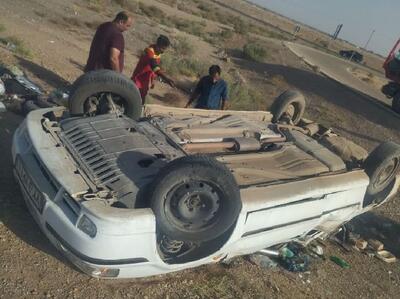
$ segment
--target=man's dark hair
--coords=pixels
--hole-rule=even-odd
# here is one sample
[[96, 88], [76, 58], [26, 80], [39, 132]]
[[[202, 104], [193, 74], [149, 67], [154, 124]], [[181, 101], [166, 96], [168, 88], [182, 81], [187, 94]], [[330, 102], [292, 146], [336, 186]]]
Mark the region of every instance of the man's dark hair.
[[169, 47], [171, 43], [168, 37], [164, 35], [160, 35], [157, 39], [156, 43], [157, 45], [157, 46], [161, 47], [165, 47], [165, 48]]
[[220, 67], [221, 66], [216, 65], [212, 65], [209, 69], [209, 75], [212, 76], [213, 76], [218, 73], [220, 75], [222, 71]]
[[114, 20], [113, 21], [113, 22], [118, 23], [121, 21], [124, 23], [126, 23], [130, 17], [128, 13], [126, 11], [122, 11], [120, 12], [116, 15]]

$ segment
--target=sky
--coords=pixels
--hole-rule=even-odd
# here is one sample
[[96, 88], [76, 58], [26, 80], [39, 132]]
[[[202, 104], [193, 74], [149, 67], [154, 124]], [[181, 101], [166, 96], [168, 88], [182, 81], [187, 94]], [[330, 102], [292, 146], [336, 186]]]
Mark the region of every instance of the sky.
[[339, 37], [349, 41], [359, 46], [364, 47], [374, 29], [375, 31], [367, 48], [384, 56], [386, 56], [400, 36], [400, 0], [297, 0], [249, 0], [255, 3], [305, 24], [309, 25], [327, 33], [333, 34], [338, 24], [344, 24]]

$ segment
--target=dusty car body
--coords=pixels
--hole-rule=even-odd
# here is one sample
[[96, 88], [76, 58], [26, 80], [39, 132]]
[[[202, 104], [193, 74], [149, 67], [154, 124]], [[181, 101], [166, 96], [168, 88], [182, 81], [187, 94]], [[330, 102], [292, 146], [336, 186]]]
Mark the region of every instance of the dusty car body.
[[[139, 121], [111, 114], [88, 117], [63, 117], [66, 108], [41, 109], [31, 112], [15, 133], [12, 152], [15, 165], [15, 173], [28, 207], [39, 226], [53, 244], [84, 272], [95, 277], [110, 278], [142, 277], [167, 273], [252, 253], [264, 248], [294, 240], [308, 241], [320, 236], [327, 235], [352, 218], [386, 201], [397, 192], [400, 182], [398, 174], [378, 201], [367, 199], [366, 192], [371, 180], [351, 153], [351, 159], [342, 157], [318, 142], [310, 125], [281, 127], [271, 122], [273, 116], [270, 112], [213, 111], [146, 105]], [[189, 255], [180, 247], [181, 252], [168, 257], [157, 227], [155, 214], [146, 202], [146, 188], [161, 169], [168, 169], [169, 163], [181, 157], [200, 154], [210, 155], [229, 169], [234, 177], [240, 190], [241, 209], [231, 228], [215, 240], [186, 247]], [[169, 242], [170, 247], [177, 243]]]

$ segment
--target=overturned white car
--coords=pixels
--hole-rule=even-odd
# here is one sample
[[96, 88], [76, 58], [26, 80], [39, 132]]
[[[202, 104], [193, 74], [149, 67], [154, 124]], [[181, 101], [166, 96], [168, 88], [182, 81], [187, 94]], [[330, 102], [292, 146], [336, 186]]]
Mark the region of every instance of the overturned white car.
[[270, 112], [216, 111], [185, 109], [148, 105], [142, 109], [138, 92], [133, 84], [123, 76], [109, 71], [87, 73], [76, 81], [71, 95], [69, 112], [63, 107], [36, 110], [30, 113], [15, 133], [13, 143], [15, 174], [32, 215], [51, 242], [84, 272], [95, 277], [112, 278], [142, 277], [175, 271], [250, 253], [292, 240], [309, 241], [317, 237], [326, 236], [354, 217], [384, 202], [395, 194], [399, 188], [400, 146], [391, 142], [383, 143], [369, 154], [360, 147], [315, 123], [302, 119], [305, 101], [302, 95], [296, 92], [287, 92], [278, 97]]

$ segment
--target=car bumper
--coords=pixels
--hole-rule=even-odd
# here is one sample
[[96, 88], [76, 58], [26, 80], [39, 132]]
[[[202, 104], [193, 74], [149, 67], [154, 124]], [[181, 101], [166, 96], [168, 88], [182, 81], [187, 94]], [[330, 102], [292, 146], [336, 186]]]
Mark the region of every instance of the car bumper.
[[[75, 265], [84, 272], [94, 277], [111, 278], [127, 278], [142, 277], [167, 273], [207, 262], [206, 260], [180, 265], [170, 265], [163, 262], [158, 254], [156, 236], [154, 215], [150, 209], [141, 209], [133, 210], [112, 208], [101, 203], [93, 201], [77, 203], [67, 190], [75, 187], [66, 187], [52, 177], [53, 172], [49, 170], [58, 165], [51, 165], [52, 161], [59, 161], [65, 159], [61, 150], [51, 143], [49, 136], [36, 136], [42, 134], [46, 134], [43, 129], [36, 127], [43, 112], [33, 111], [16, 131], [13, 138], [12, 152], [14, 165], [14, 175], [20, 186], [24, 199], [31, 214], [41, 229], [56, 248], [60, 250]], [[97, 228], [96, 235], [92, 237], [79, 228], [80, 218], [87, 216]], [[65, 178], [66, 181], [74, 181], [70, 178]], [[55, 152], [49, 152], [53, 147]], [[31, 138], [34, 133], [36, 138]], [[45, 158], [51, 155], [51, 159]]]

